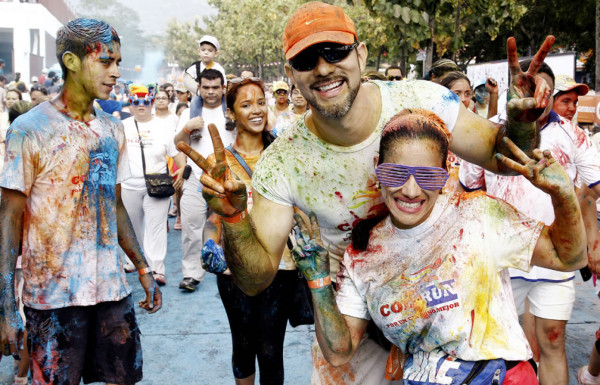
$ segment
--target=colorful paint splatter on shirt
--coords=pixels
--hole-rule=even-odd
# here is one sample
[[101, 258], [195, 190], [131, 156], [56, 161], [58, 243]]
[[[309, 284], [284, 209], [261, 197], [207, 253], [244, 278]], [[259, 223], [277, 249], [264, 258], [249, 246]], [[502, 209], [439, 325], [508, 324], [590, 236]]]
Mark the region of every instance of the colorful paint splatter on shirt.
[[26, 306], [42, 310], [73, 306], [86, 306], [108, 301], [120, 300], [131, 293], [118, 254], [115, 185], [129, 176], [125, 138], [120, 120], [95, 109], [96, 119], [86, 123], [74, 120], [56, 110], [48, 101], [15, 120], [8, 132], [5, 162], [0, 179], [0, 187], [22, 192], [28, 197], [24, 216], [23, 255], [22, 265], [25, 282], [23, 299]]

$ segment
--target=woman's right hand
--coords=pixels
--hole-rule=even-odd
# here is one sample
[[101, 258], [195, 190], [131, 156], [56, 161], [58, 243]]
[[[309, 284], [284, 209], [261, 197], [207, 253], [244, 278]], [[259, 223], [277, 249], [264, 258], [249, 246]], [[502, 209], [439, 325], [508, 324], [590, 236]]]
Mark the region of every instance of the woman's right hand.
[[330, 272], [329, 259], [328, 251], [324, 247], [321, 238], [319, 225], [315, 213], [311, 212], [309, 216], [311, 224], [312, 235], [309, 231], [303, 219], [298, 213], [294, 214], [294, 218], [296, 225], [294, 229], [296, 237], [296, 245], [292, 250], [292, 254], [299, 270], [301, 271], [308, 281], [310, 281], [329, 276]]
[[507, 167], [519, 173], [529, 180], [534, 186], [551, 195], [562, 194], [574, 194], [572, 181], [569, 177], [564, 169], [552, 156], [549, 150], [542, 151], [539, 149], [533, 149], [533, 159], [529, 157], [520, 149], [507, 137], [503, 138], [505, 144], [515, 157], [516, 161], [506, 157], [500, 154], [496, 154], [496, 158]]
[[177, 143], [177, 148], [185, 154], [204, 171], [200, 180], [203, 185], [203, 196], [212, 210], [218, 214], [225, 217], [231, 217], [247, 209], [247, 195], [245, 183], [235, 178], [229, 167], [225, 158], [224, 146], [220, 137], [218, 130], [214, 124], [209, 124], [208, 129], [210, 133], [213, 145], [215, 158], [215, 162], [210, 162], [184, 142]]

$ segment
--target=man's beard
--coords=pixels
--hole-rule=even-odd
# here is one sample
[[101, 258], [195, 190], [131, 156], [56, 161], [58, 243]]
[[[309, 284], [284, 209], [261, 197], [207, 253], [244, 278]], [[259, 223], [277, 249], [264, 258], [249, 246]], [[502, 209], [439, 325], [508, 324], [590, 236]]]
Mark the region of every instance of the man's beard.
[[[309, 97], [305, 97], [309, 105], [321, 114], [324, 118], [331, 119], [339, 119], [345, 116], [349, 111], [357, 95], [359, 90], [360, 86], [353, 89], [349, 89], [349, 91], [343, 99], [337, 103], [332, 105], [319, 105], [318, 100], [311, 95]], [[347, 80], [346, 79], [346, 84], [349, 84]]]

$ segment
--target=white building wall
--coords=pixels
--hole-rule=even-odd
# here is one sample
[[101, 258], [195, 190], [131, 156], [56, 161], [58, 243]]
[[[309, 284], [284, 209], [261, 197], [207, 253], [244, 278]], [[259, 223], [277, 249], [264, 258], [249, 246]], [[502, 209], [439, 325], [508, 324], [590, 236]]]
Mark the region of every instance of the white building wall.
[[[45, 55], [46, 50], [44, 37], [46, 32], [55, 39], [58, 30], [62, 25], [42, 4], [38, 4], [14, 2], [0, 2], [0, 15], [2, 15], [2, 28], [13, 28], [14, 48], [14, 68], [15, 72], [21, 72], [21, 79], [28, 84], [32, 75], [39, 75], [37, 74], [30, 74], [29, 54], [31, 53], [30, 29], [40, 29], [40, 46], [39, 55]], [[46, 62], [46, 58], [44, 58], [44, 67], [47, 67]]]

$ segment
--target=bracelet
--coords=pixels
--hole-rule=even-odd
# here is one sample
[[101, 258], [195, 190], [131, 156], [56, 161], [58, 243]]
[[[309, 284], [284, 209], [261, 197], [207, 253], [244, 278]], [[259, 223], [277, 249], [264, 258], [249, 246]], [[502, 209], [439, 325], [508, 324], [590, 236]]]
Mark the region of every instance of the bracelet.
[[320, 278], [313, 280], [309, 280], [307, 281], [309, 289], [316, 289], [331, 285], [331, 279], [329, 275], [328, 276], [321, 278]]
[[221, 217], [224, 222], [232, 224], [237, 223], [241, 221], [246, 217], [248, 213], [247, 210], [243, 210], [243, 211], [231, 217], [225, 217], [223, 216]]
[[140, 275], [140, 276], [145, 274], [153, 272], [151, 271], [153, 270], [149, 267], [146, 267], [144, 268], [136, 270], [138, 271], [138, 275]]
[[191, 135], [191, 132], [188, 130], [186, 125], [184, 125], [183, 128], [183, 130], [186, 134]]

